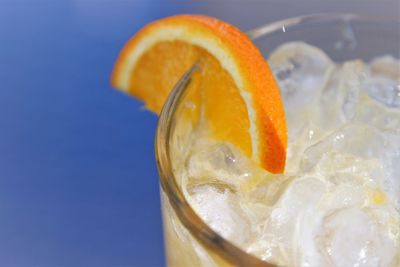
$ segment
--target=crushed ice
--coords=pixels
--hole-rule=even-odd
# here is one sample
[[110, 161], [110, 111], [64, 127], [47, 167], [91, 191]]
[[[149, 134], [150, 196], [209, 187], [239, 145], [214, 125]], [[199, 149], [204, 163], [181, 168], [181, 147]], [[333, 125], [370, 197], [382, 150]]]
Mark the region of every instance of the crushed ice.
[[229, 144], [195, 138], [191, 154], [186, 160], [186, 195], [197, 213], [216, 231], [245, 250], [261, 258], [281, 265], [300, 266], [400, 266], [400, 60], [387, 55], [366, 63], [358, 60], [336, 64], [320, 49], [301, 42], [282, 44], [273, 54], [268, 61], [278, 81], [285, 107], [289, 132], [288, 156], [285, 176], [274, 176], [262, 170]]

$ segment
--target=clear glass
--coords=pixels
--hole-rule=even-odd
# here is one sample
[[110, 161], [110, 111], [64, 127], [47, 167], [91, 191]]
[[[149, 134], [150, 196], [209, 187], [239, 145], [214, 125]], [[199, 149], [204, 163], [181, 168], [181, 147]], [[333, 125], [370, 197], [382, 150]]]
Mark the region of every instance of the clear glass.
[[[192, 209], [185, 198], [180, 188], [180, 181], [177, 170], [183, 167], [183, 160], [180, 156], [185, 148], [187, 141], [188, 134], [192, 129], [192, 125], [182, 122], [181, 118], [190, 107], [182, 104], [195, 88], [190, 86], [191, 79], [200, 75], [196, 70], [201, 67], [194, 65], [179, 81], [168, 98], [161, 113], [158, 125], [155, 145], [157, 163], [160, 177], [162, 206], [165, 242], [168, 266], [275, 266], [247, 253], [219, 235], [208, 226]], [[336, 62], [354, 59], [362, 59], [367, 61], [374, 57], [388, 54], [400, 58], [400, 20], [392, 18], [363, 17], [351, 14], [342, 14], [328, 15], [324, 14], [298, 17], [277, 22], [263, 26], [248, 32], [248, 36], [252, 39], [262, 52], [265, 58], [279, 45], [291, 41], [302, 41], [322, 49]]]

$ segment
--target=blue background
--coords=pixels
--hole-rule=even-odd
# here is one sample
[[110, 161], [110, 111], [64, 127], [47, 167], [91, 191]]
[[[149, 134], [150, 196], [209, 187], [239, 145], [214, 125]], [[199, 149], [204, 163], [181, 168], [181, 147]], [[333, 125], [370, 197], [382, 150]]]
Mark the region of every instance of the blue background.
[[203, 1], [53, 0], [0, 0], [0, 266], [164, 266], [158, 180], [153, 151], [153, 141], [157, 118], [152, 114], [143, 110], [139, 102], [111, 89], [108, 81], [114, 60], [126, 40], [143, 25], [151, 20], [176, 13], [206, 13], [230, 21], [245, 30], [264, 23], [301, 14], [320, 12], [354, 12], [378, 15], [399, 16], [399, 1], [382, 1], [376, 4], [372, 1], [339, 1], [334, 2], [316, 1], [242, 1]]

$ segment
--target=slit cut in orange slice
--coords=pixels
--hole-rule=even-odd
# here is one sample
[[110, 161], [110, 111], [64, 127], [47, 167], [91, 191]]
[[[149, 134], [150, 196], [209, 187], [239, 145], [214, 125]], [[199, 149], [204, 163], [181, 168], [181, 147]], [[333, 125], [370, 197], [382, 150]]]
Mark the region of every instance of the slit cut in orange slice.
[[182, 75], [196, 62], [201, 62], [202, 76], [201, 89], [204, 96], [193, 101], [202, 101], [201, 105], [204, 109], [204, 115], [214, 137], [218, 140], [222, 140], [233, 144], [247, 156], [270, 172], [275, 173], [280, 173], [284, 171], [287, 141], [287, 131], [283, 106], [278, 87], [268, 65], [259, 51], [249, 38], [240, 30], [229, 24], [214, 18], [200, 15], [178, 15], [158, 20], [147, 25], [129, 40], [121, 52], [115, 64], [111, 79], [112, 86], [120, 90], [136, 97], [145, 102], [147, 108], [154, 112], [159, 113], [169, 93]]

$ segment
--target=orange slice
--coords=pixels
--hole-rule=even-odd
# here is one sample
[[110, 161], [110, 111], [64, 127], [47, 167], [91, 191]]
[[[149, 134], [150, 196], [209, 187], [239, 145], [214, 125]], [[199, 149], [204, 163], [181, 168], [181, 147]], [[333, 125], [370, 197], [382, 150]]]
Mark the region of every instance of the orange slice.
[[204, 115], [214, 138], [232, 143], [246, 155], [272, 173], [279, 173], [283, 172], [285, 164], [287, 140], [287, 132], [283, 107], [279, 91], [273, 76], [266, 62], [259, 51], [247, 36], [235, 27], [214, 18], [198, 15], [178, 15], [154, 21], [143, 28], [130, 39], [122, 50], [115, 64], [111, 80], [113, 86], [144, 101], [150, 110], [159, 113], [170, 91], [182, 75], [196, 62], [201, 62], [201, 81], [202, 98], [194, 98], [195, 104], [204, 108]]

